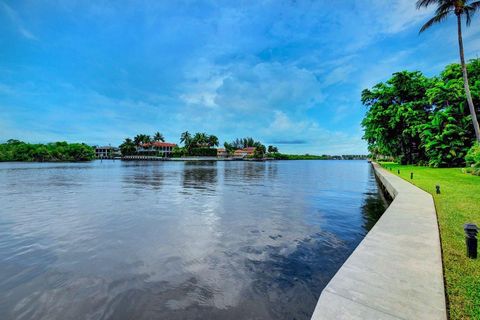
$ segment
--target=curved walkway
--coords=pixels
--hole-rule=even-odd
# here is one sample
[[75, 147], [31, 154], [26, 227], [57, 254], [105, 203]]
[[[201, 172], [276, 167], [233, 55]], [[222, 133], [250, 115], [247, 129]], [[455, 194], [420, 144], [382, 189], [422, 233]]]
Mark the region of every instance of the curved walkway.
[[441, 249], [435, 207], [431, 195], [373, 163], [376, 174], [385, 188], [394, 199], [383, 215], [332, 279], [322, 292], [311, 320], [329, 319], [447, 319], [442, 267]]

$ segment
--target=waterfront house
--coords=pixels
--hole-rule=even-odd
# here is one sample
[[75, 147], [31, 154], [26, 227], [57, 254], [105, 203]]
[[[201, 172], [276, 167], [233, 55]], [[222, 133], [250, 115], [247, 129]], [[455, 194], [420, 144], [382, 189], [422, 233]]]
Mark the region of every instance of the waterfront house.
[[228, 153], [226, 149], [224, 148], [217, 148], [217, 157], [228, 157]]
[[246, 147], [248, 148], [239, 149], [235, 150], [234, 155], [235, 158], [244, 158], [249, 156], [253, 156], [254, 153], [256, 148], [254, 147]]
[[169, 156], [177, 145], [173, 143], [163, 142], [159, 142], [155, 141], [155, 142], [148, 143], [144, 143], [137, 147], [137, 153], [139, 154], [148, 155], [152, 155]]
[[95, 149], [95, 155], [97, 159], [111, 159], [117, 156], [120, 156], [120, 153], [118, 148], [110, 146], [96, 146]]

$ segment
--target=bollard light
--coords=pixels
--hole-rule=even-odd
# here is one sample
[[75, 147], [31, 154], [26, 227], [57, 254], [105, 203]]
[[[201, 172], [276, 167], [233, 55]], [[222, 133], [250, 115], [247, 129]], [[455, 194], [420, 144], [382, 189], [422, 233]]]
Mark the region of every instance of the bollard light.
[[397, 173], [400, 174], [400, 170], [397, 170]]
[[413, 178], [413, 172], [411, 172], [410, 177], [412, 180]]
[[466, 237], [467, 258], [468, 257], [472, 259], [476, 259], [477, 257], [477, 240], [476, 236], [478, 232], [478, 228], [475, 224], [471, 223], [469, 223], [464, 225], [464, 229]]
[[441, 194], [440, 187], [440, 185], [436, 185], [436, 194]]

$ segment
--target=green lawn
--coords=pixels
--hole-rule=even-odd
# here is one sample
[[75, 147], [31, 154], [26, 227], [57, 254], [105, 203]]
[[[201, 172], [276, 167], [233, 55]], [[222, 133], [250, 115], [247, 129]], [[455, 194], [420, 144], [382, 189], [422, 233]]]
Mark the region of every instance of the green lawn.
[[[435, 201], [440, 229], [444, 267], [444, 271], [449, 308], [450, 319], [480, 319], [480, 259], [473, 260], [466, 257], [465, 243], [463, 225], [469, 222], [475, 223], [480, 226], [480, 177], [463, 173], [461, 168], [434, 168], [411, 166], [404, 166], [385, 162], [381, 164], [388, 169], [391, 168], [393, 173], [398, 175], [396, 170], [400, 170], [399, 176], [432, 194]], [[440, 184], [441, 194], [437, 195], [435, 191], [435, 184]], [[410, 179], [410, 172], [414, 173], [413, 180]]]

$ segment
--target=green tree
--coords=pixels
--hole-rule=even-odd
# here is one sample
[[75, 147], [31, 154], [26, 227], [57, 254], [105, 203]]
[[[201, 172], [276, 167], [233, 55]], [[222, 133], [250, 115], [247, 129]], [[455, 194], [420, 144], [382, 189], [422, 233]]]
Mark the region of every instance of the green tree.
[[161, 133], [157, 131], [154, 135], [153, 137], [153, 141], [158, 142], [164, 142], [165, 140], [163, 134], [161, 134]]
[[259, 159], [263, 158], [266, 152], [266, 148], [265, 146], [260, 144], [255, 147], [255, 150], [253, 156], [254, 158]]
[[273, 146], [269, 145], [268, 148], [268, 153], [278, 153], [278, 148], [275, 146]]
[[195, 147], [204, 147], [208, 146], [208, 135], [205, 133], [200, 133], [196, 132], [192, 139], [192, 142]]
[[404, 71], [396, 73], [385, 83], [376, 84], [371, 90], [367, 89], [363, 90], [361, 98], [363, 104], [369, 108], [362, 123], [364, 130], [364, 138], [369, 144], [369, 152], [395, 157], [402, 163], [413, 163], [425, 157], [419, 148], [421, 142], [419, 135], [422, 125], [427, 121], [430, 110], [430, 106], [426, 97], [426, 91], [431, 82], [419, 72], [410, 72]]
[[136, 146], [137, 144], [129, 138], [126, 138], [123, 143], [120, 146], [119, 145], [122, 156], [134, 155], [136, 152]]
[[94, 148], [82, 143], [75, 143], [59, 142], [44, 144], [32, 144], [23, 142], [16, 140], [9, 140], [4, 144], [0, 144], [0, 161], [33, 161], [40, 162], [71, 161], [86, 161], [93, 160], [95, 156]]
[[150, 136], [145, 134], [137, 134], [134, 138], [134, 140], [133, 140], [136, 146], [140, 146], [142, 144], [150, 143], [152, 140]]
[[235, 147], [230, 143], [226, 142], [224, 142], [224, 147], [228, 154], [230, 154], [234, 152], [235, 151]]
[[188, 147], [190, 145], [192, 138], [191, 134], [187, 131], [186, 131], [182, 133], [180, 138], [180, 142], [184, 144], [185, 147]]
[[465, 162], [464, 158], [466, 155], [471, 144], [471, 123], [469, 115], [465, 116], [465, 111], [462, 104], [458, 106], [450, 106], [444, 109], [439, 110], [430, 116], [430, 121], [423, 125], [420, 135], [429, 166], [438, 167], [463, 166]]
[[218, 137], [217, 137], [214, 135], [209, 135], [208, 138], [208, 145], [211, 147], [220, 145], [219, 144], [219, 142]]
[[457, 29], [459, 49], [460, 59], [463, 77], [465, 93], [475, 133], [476, 140], [480, 142], [480, 130], [474, 105], [469, 85], [467, 69], [465, 61], [463, 44], [462, 29], [462, 17], [465, 17], [466, 22], [466, 26], [470, 26], [472, 17], [480, 5], [480, 1], [462, 0], [417, 0], [417, 8], [427, 7], [431, 5], [436, 5], [437, 7], [435, 12], [435, 16], [425, 23], [421, 29], [420, 34], [432, 26], [445, 20], [449, 15], [454, 14], [457, 20]]
[[250, 147], [256, 147], [262, 145], [260, 142], [256, 141], [251, 137], [247, 137], [243, 138], [237, 138], [231, 142], [231, 145], [236, 149], [240, 149]]

